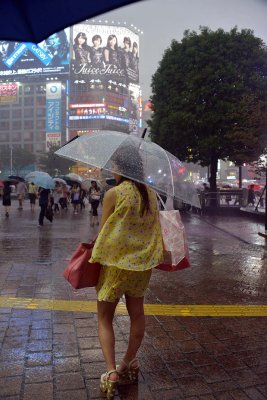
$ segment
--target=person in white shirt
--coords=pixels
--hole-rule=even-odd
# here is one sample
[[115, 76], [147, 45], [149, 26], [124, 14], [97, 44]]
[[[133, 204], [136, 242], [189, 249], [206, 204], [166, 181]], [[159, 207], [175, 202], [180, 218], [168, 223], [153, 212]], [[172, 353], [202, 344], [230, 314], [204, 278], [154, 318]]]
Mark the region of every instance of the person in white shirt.
[[26, 184], [24, 182], [20, 181], [21, 182], [18, 182], [16, 190], [17, 194], [17, 197], [19, 204], [18, 210], [22, 210], [23, 208], [23, 203], [27, 189]]

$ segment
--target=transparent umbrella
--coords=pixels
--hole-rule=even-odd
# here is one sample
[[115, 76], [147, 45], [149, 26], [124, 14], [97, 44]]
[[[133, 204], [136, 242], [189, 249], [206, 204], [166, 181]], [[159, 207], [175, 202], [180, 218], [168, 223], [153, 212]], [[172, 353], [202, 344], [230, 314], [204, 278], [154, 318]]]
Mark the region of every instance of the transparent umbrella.
[[60, 156], [92, 166], [127, 177], [136, 181], [147, 184], [153, 188], [161, 194], [173, 197], [179, 199], [185, 203], [200, 207], [198, 196], [195, 187], [189, 180], [189, 175], [184, 166], [179, 159], [158, 145], [140, 138], [121, 133], [110, 131], [102, 131], [95, 134], [83, 135], [65, 145], [54, 153]]

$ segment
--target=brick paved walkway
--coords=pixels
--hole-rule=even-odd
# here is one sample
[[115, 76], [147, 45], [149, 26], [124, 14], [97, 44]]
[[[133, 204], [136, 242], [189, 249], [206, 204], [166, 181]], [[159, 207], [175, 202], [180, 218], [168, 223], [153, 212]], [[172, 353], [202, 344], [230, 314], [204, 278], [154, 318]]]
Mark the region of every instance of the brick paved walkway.
[[[147, 332], [139, 357], [142, 371], [138, 385], [120, 387], [116, 399], [171, 400], [177, 399], [260, 400], [267, 399], [267, 330], [266, 317], [177, 317], [150, 315], [147, 319]], [[5, 308], [0, 309], [0, 338], [1, 342], [0, 365], [0, 399], [33, 400], [102, 399], [99, 389], [99, 376], [105, 369], [97, 337], [96, 313], [77, 311], [58, 311], [47, 309]], [[192, 268], [172, 274], [154, 271], [146, 299], [146, 304], [210, 305], [215, 304], [266, 305], [267, 295], [267, 264], [265, 240], [256, 234], [264, 226], [244, 217], [200, 217], [184, 214], [183, 218], [188, 234]], [[80, 241], [92, 238], [97, 233], [90, 228], [88, 210], [76, 216], [71, 211], [56, 217], [53, 225], [48, 222], [42, 229], [37, 226], [37, 210], [33, 216], [27, 208], [19, 213], [14, 205], [10, 218], [6, 221], [2, 208], [0, 220], [0, 296], [21, 298], [69, 300], [95, 300], [94, 289], [72, 290], [62, 277], [62, 272], [71, 253]], [[128, 317], [116, 314], [115, 323], [118, 362], [126, 346], [126, 336], [129, 328]]]

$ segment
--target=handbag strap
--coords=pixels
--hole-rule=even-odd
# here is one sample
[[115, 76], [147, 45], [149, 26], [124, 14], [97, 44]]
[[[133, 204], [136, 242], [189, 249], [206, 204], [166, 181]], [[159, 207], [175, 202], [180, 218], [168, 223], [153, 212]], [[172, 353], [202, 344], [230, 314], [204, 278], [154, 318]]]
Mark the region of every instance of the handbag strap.
[[157, 197], [160, 202], [162, 206], [165, 211], [167, 210], [166, 207], [166, 206], [162, 199], [160, 195], [156, 192]]

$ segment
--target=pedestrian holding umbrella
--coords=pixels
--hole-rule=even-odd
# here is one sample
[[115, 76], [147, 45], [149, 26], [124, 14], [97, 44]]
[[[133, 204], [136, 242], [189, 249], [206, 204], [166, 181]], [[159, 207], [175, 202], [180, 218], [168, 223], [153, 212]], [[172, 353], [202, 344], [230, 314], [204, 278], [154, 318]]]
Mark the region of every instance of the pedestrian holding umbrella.
[[67, 183], [64, 179], [57, 177], [53, 178], [53, 180], [57, 183], [64, 185], [67, 185]]
[[18, 182], [24, 182], [25, 180], [24, 178], [16, 175], [10, 175], [9, 177], [8, 175], [8, 180]]
[[55, 183], [53, 179], [48, 173], [40, 171], [35, 171], [30, 173], [25, 176], [25, 180], [29, 182], [32, 182], [37, 186], [41, 187], [45, 189], [52, 189], [55, 187]]
[[[143, 308], [144, 294], [148, 286], [152, 270], [164, 262], [163, 253], [163, 243], [156, 194], [151, 187], [156, 188], [159, 192], [173, 197], [177, 196], [191, 204], [198, 205], [197, 196], [195, 189], [190, 188], [186, 179], [185, 169], [180, 161], [155, 144], [148, 143], [141, 139], [114, 132], [101, 132], [95, 135], [84, 135], [61, 148], [56, 154], [93, 166], [112, 172], [117, 184], [114, 188], [107, 191], [104, 197], [102, 217], [99, 234], [95, 242], [89, 262], [101, 264], [100, 277], [96, 288], [97, 292], [97, 297], [99, 337], [107, 367], [107, 372], [101, 375], [100, 386], [101, 391], [105, 392], [108, 399], [113, 399], [118, 381], [138, 382], [139, 365], [136, 356], [141, 344], [145, 329], [144, 306]], [[128, 347], [120, 365], [115, 365], [114, 333], [112, 323], [116, 307], [122, 295], [125, 295], [127, 308], [130, 316], [131, 327]]]

